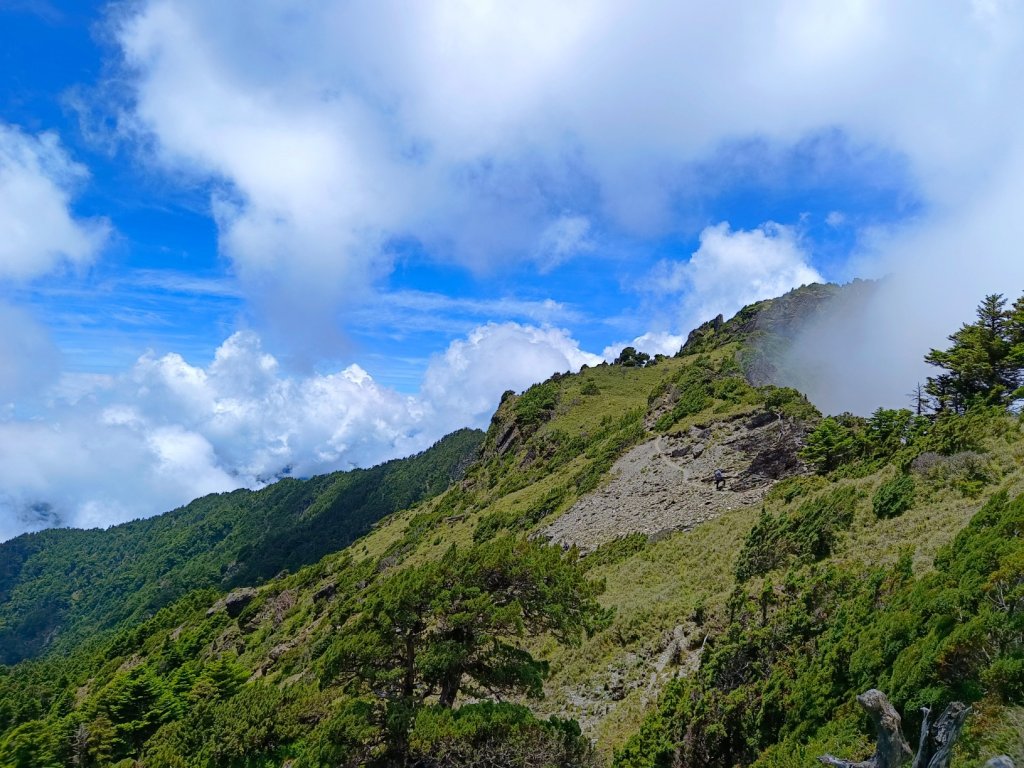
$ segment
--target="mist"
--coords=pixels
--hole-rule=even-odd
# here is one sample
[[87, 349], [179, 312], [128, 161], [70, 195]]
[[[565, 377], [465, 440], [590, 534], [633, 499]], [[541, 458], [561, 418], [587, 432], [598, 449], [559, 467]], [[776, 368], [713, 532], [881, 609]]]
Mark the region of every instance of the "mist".
[[966, 188], [935, 212], [898, 231], [873, 233], [848, 268], [861, 276], [882, 278], [873, 292], [852, 302], [842, 295], [798, 336], [787, 357], [778, 363], [784, 383], [799, 387], [825, 413], [851, 412], [865, 416], [878, 407], [908, 407], [910, 391], [936, 370], [922, 361], [930, 349], [947, 347], [948, 337], [963, 324], [975, 321], [975, 308], [987, 294], [1002, 294], [1011, 302], [1024, 293], [1024, 257], [1021, 253], [1024, 230], [1019, 201], [1024, 200], [1024, 165], [1019, 151], [1010, 154], [997, 172], [972, 187]]

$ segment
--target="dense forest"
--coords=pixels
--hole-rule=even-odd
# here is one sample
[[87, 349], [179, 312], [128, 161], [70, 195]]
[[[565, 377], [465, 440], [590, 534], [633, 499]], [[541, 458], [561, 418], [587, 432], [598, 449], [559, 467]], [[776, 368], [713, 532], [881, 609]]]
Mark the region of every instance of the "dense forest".
[[145, 618], [190, 591], [206, 587], [226, 588], [260, 583], [284, 571], [294, 571], [350, 544], [386, 515], [444, 491], [472, 462], [484, 436], [480, 431], [459, 430], [420, 454], [367, 469], [333, 473], [305, 480], [285, 479], [256, 492], [244, 490], [204, 497], [167, 514], [101, 530], [52, 529], [15, 538], [0, 545], [0, 663], [11, 664], [51, 646], [66, 649], [101, 631]]
[[[872, 751], [872, 734], [854, 696], [872, 687], [885, 691], [913, 733], [926, 706], [937, 712], [956, 699], [972, 706], [951, 765], [978, 766], [997, 754], [1024, 759], [1024, 442], [1019, 405], [1024, 398], [1024, 302], [989, 296], [942, 350], [917, 350], [935, 370], [906, 408], [824, 417], [796, 390], [764, 383], [771, 352], [793, 342], [802, 319], [826, 307], [838, 288], [811, 286], [700, 327], [675, 358], [624, 350], [616, 363], [552, 377], [520, 394], [506, 392], [482, 442], [470, 432], [455, 436], [428, 469], [366, 479], [356, 517], [305, 527], [311, 509], [333, 505], [335, 476], [200, 500], [172, 514], [133, 524], [163, 544], [134, 570], [76, 581], [77, 557], [119, 563], [126, 529], [50, 532], [16, 540], [2, 562], [0, 620], [11, 662], [38, 649], [47, 616], [26, 625], [40, 589], [62, 609], [63, 636], [35, 659], [0, 667], [0, 766], [238, 767], [401, 766], [811, 766], [826, 752], [865, 759]], [[242, 535], [216, 533], [233, 516], [255, 521]], [[297, 518], [272, 540], [267, 520]], [[724, 489], [717, 490], [708, 468], [725, 465]], [[667, 503], [679, 512], [665, 523], [659, 515]], [[671, 493], [654, 494], [662, 476]], [[621, 491], [630, 476], [637, 493]]]

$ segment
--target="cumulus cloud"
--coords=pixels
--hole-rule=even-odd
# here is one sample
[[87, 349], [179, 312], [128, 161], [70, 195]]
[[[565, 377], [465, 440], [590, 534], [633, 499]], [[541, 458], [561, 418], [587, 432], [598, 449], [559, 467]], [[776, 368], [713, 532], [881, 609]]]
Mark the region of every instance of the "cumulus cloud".
[[431, 360], [417, 395], [404, 395], [381, 385], [355, 363], [341, 370], [299, 377], [285, 373], [254, 332], [237, 332], [224, 342], [209, 365], [198, 367], [176, 354], [143, 355], [129, 372], [110, 378], [81, 378], [55, 386], [45, 418], [0, 417], [0, 540], [28, 530], [55, 525], [102, 526], [171, 509], [201, 495], [242, 487], [257, 487], [284, 475], [302, 476], [369, 465], [422, 450], [448, 432], [467, 425], [485, 427], [504, 389], [522, 389], [554, 373], [601, 361], [599, 357], [583, 352], [565, 330], [504, 322], [479, 327]]
[[604, 360], [610, 362], [616, 359], [626, 346], [631, 346], [638, 350], [651, 355], [661, 354], [671, 356], [677, 353], [685, 342], [687, 337], [665, 331], [648, 331], [630, 340], [616, 343], [606, 346], [602, 354]]
[[726, 221], [706, 228], [700, 233], [700, 246], [687, 261], [660, 261], [644, 284], [654, 291], [669, 295], [678, 295], [681, 308], [679, 328], [691, 329], [720, 313], [729, 316], [747, 304], [781, 295], [796, 286], [823, 281], [822, 276], [810, 265], [810, 256], [802, 246], [794, 229], [771, 222], [749, 231], [733, 231]]
[[[681, 208], [701, 197], [698, 179], [716, 179], [715, 190], [734, 180], [722, 148], [745, 142], [786, 149], [826, 132], [865, 150], [841, 158], [870, 185], [880, 152], [905, 168], [910, 194], [923, 203], [917, 218], [888, 233], [859, 233], [875, 272], [915, 273], [934, 263], [929, 248], [953, 228], [964, 245], [955, 265], [982, 246], [993, 255], [981, 265], [994, 289], [1016, 290], [994, 263], [1016, 260], [1018, 215], [999, 216], [1021, 198], [1006, 172], [1020, 152], [1023, 103], [1017, 96], [1024, 59], [1024, 9], [1012, 3], [960, 3], [935, 10], [930, 2], [734, 3], [597, 2], [476, 4], [445, 0], [431, 3], [315, 4], [296, 11], [292, 4], [149, 0], [121, 7], [115, 22], [131, 96], [124, 120], [169, 169], [215, 182], [212, 202], [225, 252], [279, 337], [312, 343], [334, 326], [336, 308], [359, 300], [391, 269], [394, 240], [417, 239], [432, 256], [485, 272], [511, 264], [553, 269], [568, 259], [591, 258], [593, 233], [654, 238], [683, 228]], [[796, 247], [784, 229], [767, 225], [751, 232], [708, 229], [692, 269], [667, 269], [664, 278], [709, 291], [671, 331], [765, 293], [732, 289], [719, 278], [730, 257], [755, 251], [770, 260], [763, 271], [743, 260], [745, 284], [784, 287], [813, 277], [811, 262], [790, 261]], [[922, 310], [929, 300], [919, 282], [910, 281], [905, 301]], [[988, 225], [978, 241], [961, 235], [978, 216]], [[779, 174], [770, 156], [760, 170], [754, 159], [744, 173]], [[958, 280], [941, 278], [944, 293], [956, 290]]]
[[[481, 424], [493, 411], [499, 395], [506, 389], [521, 390], [555, 372], [578, 371], [583, 364], [594, 365], [602, 361], [602, 357], [582, 351], [563, 329], [541, 328], [513, 323], [491, 324], [475, 329], [466, 339], [453, 342], [444, 353], [431, 361], [424, 378], [422, 393], [425, 402], [435, 413], [435, 418], [449, 429], [465, 423]], [[545, 376], [537, 377], [538, 371], [546, 371]]]
[[53, 132], [32, 136], [16, 127], [0, 123], [0, 279], [25, 280], [47, 273], [62, 265], [79, 266], [91, 263], [109, 237], [109, 225], [105, 220], [76, 218], [70, 209], [73, 191], [88, 174], [85, 168], [71, 160]]

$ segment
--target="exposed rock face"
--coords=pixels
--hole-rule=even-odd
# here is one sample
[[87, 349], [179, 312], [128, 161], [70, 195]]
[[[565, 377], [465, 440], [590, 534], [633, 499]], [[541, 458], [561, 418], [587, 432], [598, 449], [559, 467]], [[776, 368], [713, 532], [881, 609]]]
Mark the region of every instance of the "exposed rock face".
[[313, 595], [313, 601], [317, 602], [333, 598], [337, 590], [337, 586], [335, 582], [329, 582], [317, 589], [317, 590]]
[[237, 618], [245, 608], [256, 596], [259, 592], [254, 588], [243, 588], [232, 591], [224, 599], [225, 609], [229, 616], [233, 618]]
[[711, 320], [705, 322], [696, 328], [690, 331], [681, 351], [686, 352], [693, 350], [702, 344], [705, 340], [714, 336], [722, 327], [725, 323], [723, 314], [720, 314]]
[[[587, 551], [629, 533], [640, 532], [652, 536], [664, 532], [690, 529], [731, 509], [758, 503], [775, 481], [807, 471], [797, 455], [806, 433], [805, 425], [764, 413], [710, 425], [704, 429], [694, 428], [686, 435], [655, 438], [631, 450], [614, 465], [610, 482], [581, 499], [543, 532], [555, 542]], [[714, 471], [721, 468], [725, 476], [724, 490], [715, 490]]]

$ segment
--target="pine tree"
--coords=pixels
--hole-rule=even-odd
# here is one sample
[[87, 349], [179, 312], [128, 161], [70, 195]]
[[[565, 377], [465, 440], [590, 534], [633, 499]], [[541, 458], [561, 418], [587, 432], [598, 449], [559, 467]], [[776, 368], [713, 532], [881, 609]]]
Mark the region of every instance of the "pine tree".
[[344, 633], [335, 638], [326, 663], [327, 675], [344, 683], [351, 694], [370, 695], [384, 703], [383, 715], [392, 763], [406, 753], [408, 732], [415, 714], [431, 699], [443, 708], [451, 708], [462, 691], [476, 698], [511, 695], [540, 696], [548, 664], [534, 658], [524, 645], [528, 639], [545, 633], [566, 644], [578, 644], [584, 634], [606, 625], [611, 616], [595, 601], [604, 584], [587, 580], [574, 555], [564, 555], [559, 547], [507, 536], [464, 550], [452, 548], [439, 560], [398, 571], [360, 598]]
[[856, 433], [840, 420], [847, 415], [839, 417], [827, 417], [821, 420], [815, 429], [807, 436], [805, 445], [800, 452], [800, 457], [820, 473], [830, 472], [855, 456], [858, 450], [858, 443]]
[[1021, 397], [1020, 387], [1024, 368], [1024, 296], [1006, 310], [1006, 300], [1000, 293], [986, 296], [977, 309], [977, 321], [964, 325], [948, 338], [953, 344], [946, 350], [932, 349], [925, 358], [926, 362], [943, 369], [944, 373], [928, 378], [925, 390], [932, 396], [935, 410], [961, 412], [974, 404], [1008, 406]]

